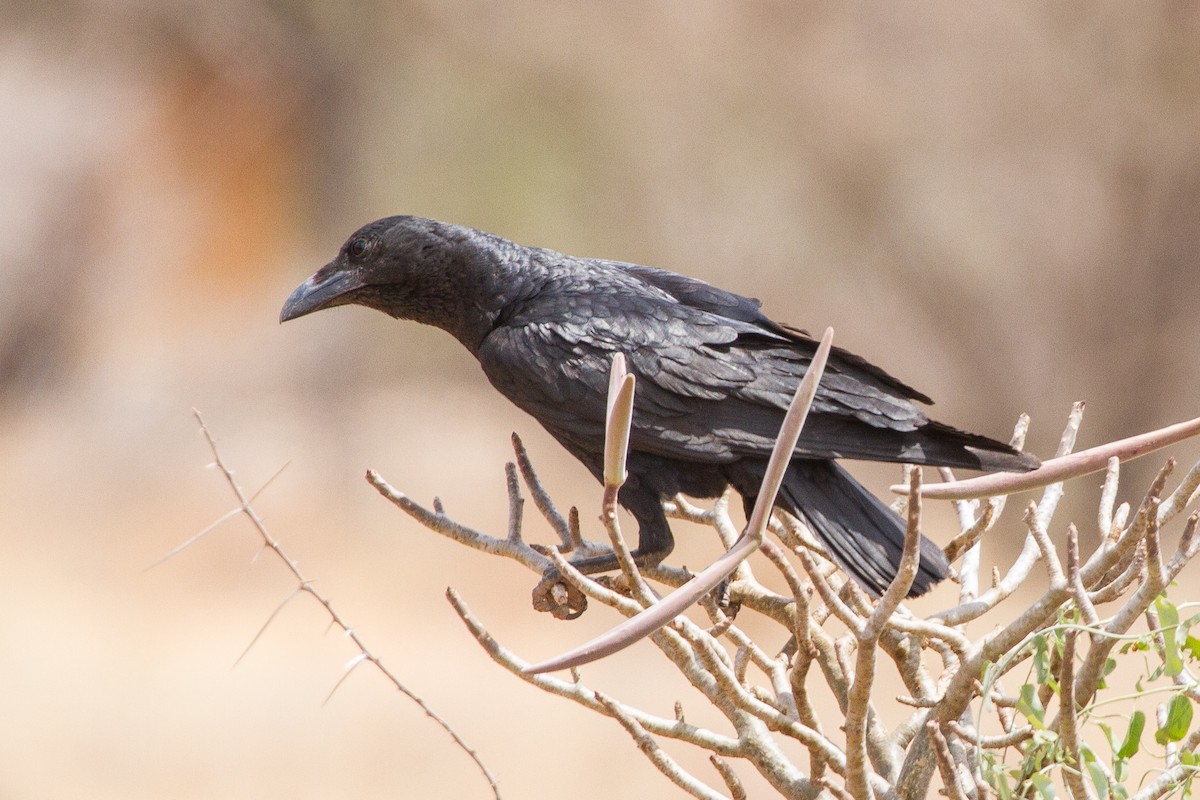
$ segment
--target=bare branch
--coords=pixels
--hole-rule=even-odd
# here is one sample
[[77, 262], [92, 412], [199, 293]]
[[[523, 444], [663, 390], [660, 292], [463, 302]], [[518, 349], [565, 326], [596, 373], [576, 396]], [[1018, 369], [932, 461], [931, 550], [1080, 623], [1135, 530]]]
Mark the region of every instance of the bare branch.
[[709, 759], [720, 775], [730, 793], [731, 800], [747, 800], [747, 795], [744, 787], [740, 780], [728, 762], [716, 755], [710, 755]]
[[1032, 726], [1025, 726], [1014, 729], [1002, 735], [989, 737], [981, 737], [976, 730], [963, 726], [957, 721], [951, 721], [947, 725], [956, 735], [976, 746], [986, 749], [1002, 749], [1016, 746], [1033, 737], [1035, 730]]
[[702, 800], [726, 800], [725, 796], [703, 783], [686, 771], [673, 759], [660, 748], [653, 738], [633, 716], [625, 711], [623, 706], [600, 692], [595, 692], [596, 699], [628, 732], [644, 755], [673, 783], [689, 794]]
[[521, 494], [519, 481], [517, 475], [517, 467], [510, 462], [506, 467], [507, 488], [509, 500], [509, 511], [508, 540], [515, 545], [522, 545], [522, 536], [521, 532], [523, 517], [524, 500]]
[[[572, 700], [592, 710], [608, 712], [596, 699], [594, 692], [583, 685], [578, 679], [566, 681], [550, 676], [529, 673], [526, 669], [528, 664], [500, 644], [486, 629], [455, 590], [449, 588], [446, 593], [447, 598], [472, 635], [494, 661], [519, 678], [543, 690]], [[626, 712], [635, 717], [642, 726], [652, 733], [686, 742], [725, 756], [738, 756], [743, 753], [738, 740], [687, 723], [678, 718], [661, 718], [626, 706]]]
[[1102, 488], [1097, 518], [1099, 534], [1102, 541], [1113, 537], [1114, 531], [1113, 525], [1115, 500], [1119, 484], [1120, 468], [1120, 460], [1114, 456], [1108, 459], [1105, 479]]
[[517, 466], [535, 504], [541, 513], [549, 522], [559, 536], [564, 552], [570, 552], [580, 544], [578, 537], [578, 525], [574, 527], [575, 536], [572, 536], [572, 527], [559, 511], [538, 477], [529, 458], [528, 453], [520, 437], [514, 432], [511, 438]]
[[367, 470], [366, 480], [383, 496], [427, 528], [474, 549], [490, 554], [503, 556], [518, 561], [534, 571], [544, 572], [552, 563], [547, 557], [520, 540], [510, 537], [500, 538], [491, 536], [454, 521], [442, 512], [430, 511], [393, 487], [374, 470]]
[[927, 726], [934, 742], [938, 765], [948, 797], [952, 800], [967, 800], [968, 796], [960, 782], [957, 768], [948, 743], [940, 728], [936, 722], [930, 721]]
[[1076, 686], [1074, 666], [1077, 630], [1069, 629], [1065, 633], [1059, 681], [1061, 704], [1058, 729], [1064, 750], [1074, 765], [1063, 766], [1064, 778], [1074, 800], [1094, 800], [1095, 795], [1082, 777], [1083, 764], [1079, 744], [1076, 702]]
[[1085, 622], [1091, 626], [1098, 626], [1099, 618], [1091, 599], [1084, 585], [1080, 574], [1078, 532], [1073, 523], [1068, 526], [1067, 545], [1067, 582], [1073, 598]]
[[[954, 483], [931, 484], [924, 488], [926, 499], [963, 500], [998, 495], [1006, 495], [1050, 485], [1105, 469], [1110, 458], [1129, 461], [1200, 434], [1200, 417], [1191, 420], [1044, 462], [1038, 469], [1025, 473], [994, 473]], [[904, 484], [889, 487], [895, 494], [903, 494], [908, 490]]]

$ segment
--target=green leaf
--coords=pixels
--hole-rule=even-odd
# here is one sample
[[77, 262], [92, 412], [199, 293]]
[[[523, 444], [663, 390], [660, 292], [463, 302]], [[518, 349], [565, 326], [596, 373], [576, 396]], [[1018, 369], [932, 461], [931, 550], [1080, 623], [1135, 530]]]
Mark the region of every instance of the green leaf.
[[1177, 608], [1164, 595], [1160, 595], [1155, 601], [1155, 605], [1162, 631], [1164, 650], [1164, 674], [1172, 677], [1180, 674], [1184, 668], [1178, 644], [1178, 635], [1179, 617]]
[[1146, 717], [1144, 712], [1137, 710], [1132, 715], [1123, 742], [1117, 753], [1119, 759], [1128, 759], [1135, 755], [1140, 749], [1140, 741], [1145, 725]]
[[1100, 690], [1108, 688], [1105, 678], [1115, 670], [1117, 665], [1116, 659], [1110, 657], [1106, 659], [1105, 664], [1097, 684], [1097, 689]]
[[1045, 684], [1050, 676], [1051, 666], [1046, 635], [1038, 633], [1033, 639], [1034, 651], [1033, 662], [1037, 684]]
[[1188, 635], [1185, 640], [1184, 647], [1191, 659], [1200, 661], [1200, 638], [1190, 635]]
[[1166, 724], [1159, 728], [1155, 735], [1156, 742], [1161, 745], [1182, 740], [1189, 730], [1193, 715], [1193, 708], [1187, 697], [1181, 694], [1173, 696], [1168, 707]]
[[1096, 791], [1098, 800], [1107, 800], [1109, 793], [1107, 777], [1098, 763], [1095, 753], [1087, 745], [1080, 745], [1080, 751], [1087, 774], [1091, 779]]
[[1160, 594], [1155, 601], [1156, 611], [1158, 615], [1160, 623], [1163, 627], [1171, 627], [1178, 626], [1179, 620], [1178, 611], [1175, 605], [1167, 598], [1165, 594]]
[[1056, 796], [1056, 788], [1052, 780], [1044, 774], [1040, 773], [1036, 773], [1030, 776], [1030, 781], [1033, 785], [1041, 798], [1044, 800], [1055, 800]]
[[994, 786], [1000, 799], [1001, 800], [1012, 800], [1012, 790], [1007, 777], [1002, 771], [998, 771], [996, 775], [997, 782]]
[[1024, 684], [1021, 688], [1016, 706], [1017, 710], [1024, 715], [1037, 730], [1045, 729], [1044, 720], [1044, 709], [1038, 697], [1037, 687], [1032, 684]]
[[982, 751], [982, 757], [981, 770], [984, 780], [994, 789], [1000, 800], [1012, 800], [1011, 788], [1005, 775], [1003, 765], [997, 764], [995, 753], [991, 751]]

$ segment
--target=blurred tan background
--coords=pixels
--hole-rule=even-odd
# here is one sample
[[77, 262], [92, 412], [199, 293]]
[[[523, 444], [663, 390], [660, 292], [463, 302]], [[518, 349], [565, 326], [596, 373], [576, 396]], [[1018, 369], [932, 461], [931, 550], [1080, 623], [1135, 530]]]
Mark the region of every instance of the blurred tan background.
[[[494, 532], [504, 524], [509, 431], [520, 431], [557, 498], [593, 519], [598, 487], [535, 424], [493, 393], [470, 358], [446, 335], [359, 309], [339, 309], [278, 327], [281, 301], [363, 222], [410, 212], [483, 228], [531, 245], [663, 266], [764, 299], [771, 316], [815, 329], [835, 325], [839, 341], [936, 397], [938, 418], [1003, 438], [1020, 411], [1034, 415], [1030, 449], [1051, 456], [1071, 401], [1088, 400], [1082, 446], [1197, 416], [1200, 217], [1200, 9], [1181, 3], [903, 3], [867, 9], [783, 3], [249, 3], [128, 0], [0, 4], [0, 509], [0, 797], [488, 797], [486, 784], [441, 732], [365, 667], [321, 705], [353, 652], [309, 601], [292, 603], [235, 670], [230, 667], [291, 584], [240, 519], [160, 567], [145, 568], [232, 506], [190, 413], [201, 408], [247, 490], [289, 465], [255, 503], [274, 533], [385, 662], [447, 718], [498, 774], [507, 798], [675, 796], [616, 724], [539, 693], [490, 664], [441, 597], [454, 584], [501, 639], [529, 658], [545, 657], [612, 624], [598, 611], [569, 626], [528, 610], [532, 575], [441, 541], [386, 504], [361, 478], [369, 466], [423, 502], [438, 493], [454, 516]], [[667, 715], [677, 697], [699, 716], [699, 700], [681, 687], [650, 682], [653, 653], [645, 646], [586, 671], [589, 682]], [[1059, 541], [1071, 515], [1091, 537], [1098, 480], [1074, 484], [1054, 532]], [[1002, 564], [1014, 549], [1020, 518], [1010, 512], [987, 553]], [[694, 565], [713, 555], [711, 540], [684, 531], [677, 561]], [[1131, 465], [1122, 499], [1135, 500], [1159, 461]], [[881, 493], [895, 469], [857, 469]], [[953, 534], [944, 509], [928, 531], [943, 543]], [[1184, 467], [1200, 456], [1195, 444], [1175, 450]], [[530, 516], [528, 535], [549, 542], [549, 531]], [[924, 608], [946, 605], [954, 592], [943, 588]]]

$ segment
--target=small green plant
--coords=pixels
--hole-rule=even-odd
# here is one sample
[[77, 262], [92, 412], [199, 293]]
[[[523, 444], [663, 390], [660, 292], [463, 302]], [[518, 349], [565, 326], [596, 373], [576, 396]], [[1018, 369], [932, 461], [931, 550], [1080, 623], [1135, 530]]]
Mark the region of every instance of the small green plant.
[[[1173, 604], [1164, 590], [1144, 612], [1145, 632], [1117, 634], [1117, 616], [1088, 624], [1074, 603], [1063, 609], [1057, 624], [1030, 635], [1003, 663], [986, 666], [982, 681], [985, 690], [979, 715], [982, 720], [992, 706], [1010, 706], [1025, 723], [1022, 728], [1012, 714], [1000, 716], [1006, 734], [1018, 733], [1022, 741], [1011, 738], [980, 750], [980, 774], [999, 798], [1038, 796], [1047, 800], [1056, 796], [1055, 771], [1074, 796], [1121, 800], [1130, 797], [1131, 760], [1141, 755], [1144, 776], [1149, 774], [1148, 764], [1159, 763], [1164, 771], [1147, 794], [1141, 785], [1132, 788], [1147, 797], [1163, 797], [1175, 792], [1188, 798], [1200, 763], [1196, 753], [1198, 735], [1193, 726], [1193, 701], [1197, 694], [1193, 672], [1200, 659], [1200, 641], [1190, 631], [1200, 620], [1200, 612], [1180, 620], [1180, 612], [1200, 608], [1200, 603]], [[1074, 641], [1082, 635], [1092, 640], [1096, 659], [1106, 648], [1095, 648], [1096, 641], [1119, 642], [1115, 656], [1105, 656], [1099, 680], [1091, 690], [1079, 686], [1076, 676], [1087, 661], [1078, 655]], [[1135, 692], [1119, 692], [1105, 680], [1117, 669], [1118, 660], [1145, 654], [1132, 679]], [[996, 682], [1006, 666], [1029, 661], [1016, 697], [1005, 698], [996, 691]], [[1150, 703], [1157, 722], [1152, 738], [1146, 735], [1147, 712], [1137, 705]], [[1051, 702], [1057, 703], [1056, 717], [1046, 716]], [[1064, 705], [1073, 699], [1074, 712]]]

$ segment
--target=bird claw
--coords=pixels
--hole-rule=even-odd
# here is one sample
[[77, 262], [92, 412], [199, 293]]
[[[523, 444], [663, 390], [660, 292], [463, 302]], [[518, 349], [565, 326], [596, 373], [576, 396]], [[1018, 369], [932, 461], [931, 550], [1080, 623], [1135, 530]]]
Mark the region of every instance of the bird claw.
[[532, 592], [532, 603], [535, 610], [541, 612], [550, 612], [556, 619], [573, 620], [581, 616], [587, 607], [587, 599], [585, 595], [567, 582], [554, 570], [543, 577]]

